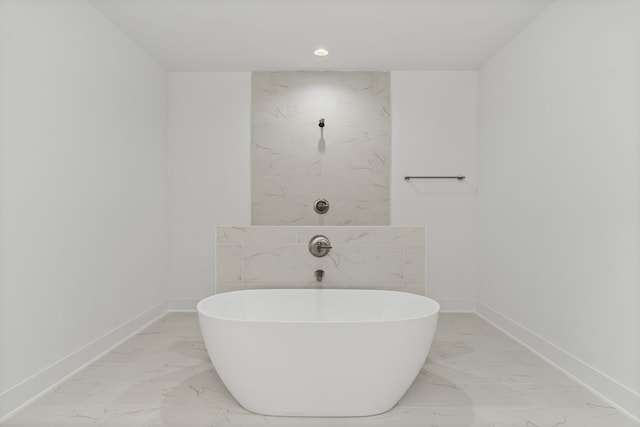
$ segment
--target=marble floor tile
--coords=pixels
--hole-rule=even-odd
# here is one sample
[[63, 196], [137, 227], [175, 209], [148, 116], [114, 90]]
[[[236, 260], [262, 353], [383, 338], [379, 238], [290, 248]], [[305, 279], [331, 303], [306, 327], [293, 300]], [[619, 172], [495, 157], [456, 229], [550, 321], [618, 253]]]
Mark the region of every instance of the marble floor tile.
[[477, 427], [604, 427], [632, 427], [637, 425], [612, 408], [570, 409], [514, 409], [496, 408], [489, 409], [467, 408], [429, 408], [436, 422], [438, 427], [458, 427], [462, 426]]
[[433, 415], [432, 411], [427, 408], [413, 408], [397, 407], [385, 413], [378, 415], [365, 417], [331, 418], [328, 421], [328, 427], [381, 427], [385, 426], [394, 427], [438, 427], [437, 420]]
[[223, 410], [216, 407], [194, 407], [186, 405], [180, 406], [164, 406], [154, 413], [138, 426], [143, 427], [211, 427], [215, 426], [220, 414]]
[[511, 351], [492, 350], [488, 351], [474, 351], [461, 355], [451, 356], [437, 351], [433, 351], [424, 367], [427, 371], [444, 377], [457, 383], [499, 383], [544, 384], [574, 384], [574, 381], [561, 372], [530, 352], [521, 350]]
[[513, 350], [524, 350], [529, 351], [528, 349], [512, 339], [505, 334], [477, 335], [463, 334], [456, 334], [452, 332], [445, 333], [437, 331], [433, 344], [432, 349], [436, 351], [441, 348], [447, 348], [449, 352], [455, 351], [455, 354], [462, 354], [477, 350], [500, 350], [504, 351]]
[[242, 427], [265, 426], [336, 427], [379, 426], [410, 427], [519, 427], [626, 427], [639, 426], [519, 344], [474, 314], [442, 313], [431, 353], [422, 370], [406, 394], [394, 408], [387, 413], [368, 417], [321, 418], [271, 417], [251, 413], [242, 408], [229, 393], [209, 361], [195, 313], [170, 313], [72, 377], [4, 423], [2, 427], [73, 427], [77, 426], [122, 427]]
[[36, 404], [23, 411], [2, 425], [9, 427], [82, 427], [91, 426], [108, 427], [117, 426], [121, 427], [128, 426], [142, 426], [161, 409], [156, 407], [117, 406], [95, 405], [89, 406], [77, 405], [63, 405], [49, 406]]
[[261, 415], [252, 413], [240, 408], [229, 408], [221, 411], [213, 427], [240, 427], [260, 427], [265, 426], [288, 427], [295, 427], [299, 426], [310, 427], [328, 427], [328, 419], [317, 417], [277, 417]]
[[483, 319], [473, 313], [441, 313], [438, 322], [438, 328], [436, 332], [436, 340], [446, 339], [452, 337], [457, 338], [466, 337], [508, 337]]

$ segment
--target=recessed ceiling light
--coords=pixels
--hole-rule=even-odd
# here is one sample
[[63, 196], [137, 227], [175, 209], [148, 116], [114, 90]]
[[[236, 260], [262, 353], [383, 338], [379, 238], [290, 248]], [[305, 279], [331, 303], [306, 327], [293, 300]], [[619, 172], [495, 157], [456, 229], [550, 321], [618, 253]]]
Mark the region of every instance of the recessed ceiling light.
[[328, 51], [325, 49], [318, 49], [314, 51], [314, 55], [315, 55], [320, 57], [328, 55]]

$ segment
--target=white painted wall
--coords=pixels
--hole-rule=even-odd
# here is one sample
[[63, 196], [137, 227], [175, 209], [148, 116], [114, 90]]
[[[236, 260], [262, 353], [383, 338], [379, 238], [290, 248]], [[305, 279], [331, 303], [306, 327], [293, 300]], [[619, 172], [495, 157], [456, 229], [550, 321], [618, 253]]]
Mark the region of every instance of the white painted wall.
[[640, 3], [631, 0], [589, 1], [556, 1], [531, 25], [481, 68], [479, 75], [479, 140], [481, 165], [480, 204], [480, 279], [478, 301], [482, 313], [505, 317], [536, 335], [548, 350], [547, 356], [628, 411], [640, 418], [640, 292], [639, 288], [640, 230], [640, 161], [639, 152], [640, 82]]
[[[449, 72], [411, 72], [391, 72], [392, 132], [391, 225], [420, 225], [426, 227], [427, 295], [439, 301], [445, 310], [474, 310], [477, 267], [476, 204], [477, 201], [476, 152], [477, 73], [473, 71]], [[422, 180], [404, 181], [404, 175], [465, 175], [467, 180]]]
[[250, 225], [250, 148], [251, 72], [222, 72], [217, 73], [169, 73], [169, 118], [168, 122], [170, 211], [171, 227], [170, 298], [175, 300], [184, 299], [184, 305], [178, 304], [175, 308], [195, 309], [194, 301], [214, 293], [215, 225]]
[[[166, 300], [167, 233], [165, 183], [166, 73], [154, 60], [136, 46], [88, 3], [80, 0], [37, 1], [3, 0], [0, 4], [0, 240], [0, 419], [18, 399], [3, 400], [8, 390], [108, 332]], [[64, 369], [53, 372], [38, 388], [58, 379]], [[71, 368], [84, 361], [74, 360]]]

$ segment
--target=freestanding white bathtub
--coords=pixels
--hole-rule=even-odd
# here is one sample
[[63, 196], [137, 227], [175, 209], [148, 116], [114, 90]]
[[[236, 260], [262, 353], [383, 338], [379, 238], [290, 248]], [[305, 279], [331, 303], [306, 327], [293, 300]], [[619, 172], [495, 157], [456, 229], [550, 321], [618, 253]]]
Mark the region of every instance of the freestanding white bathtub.
[[204, 299], [197, 305], [201, 329], [210, 358], [221, 379], [238, 402], [247, 410], [266, 415], [291, 416], [362, 416], [382, 413], [392, 408], [405, 393], [421, 369], [429, 351], [436, 328], [439, 304], [429, 298], [400, 292], [365, 290], [251, 290], [222, 293]]

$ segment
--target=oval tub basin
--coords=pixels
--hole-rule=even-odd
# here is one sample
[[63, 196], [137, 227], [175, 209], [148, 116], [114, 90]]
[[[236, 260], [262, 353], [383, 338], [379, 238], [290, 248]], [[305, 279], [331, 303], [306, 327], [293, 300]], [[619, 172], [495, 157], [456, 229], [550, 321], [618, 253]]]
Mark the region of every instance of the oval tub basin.
[[217, 372], [232, 395], [245, 409], [260, 414], [282, 416], [320, 416], [324, 417], [373, 415], [388, 411], [399, 401], [417, 376], [427, 357], [436, 328], [439, 304], [429, 298], [402, 292], [367, 290], [290, 290], [270, 289], [237, 291], [214, 295], [199, 302], [198, 310], [201, 329], [208, 353]]

